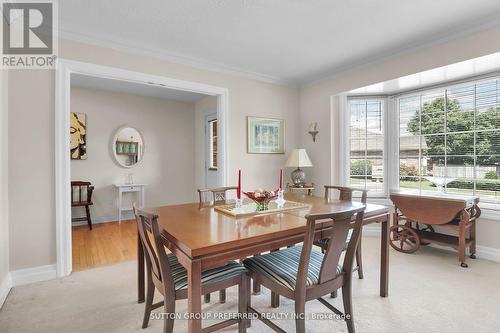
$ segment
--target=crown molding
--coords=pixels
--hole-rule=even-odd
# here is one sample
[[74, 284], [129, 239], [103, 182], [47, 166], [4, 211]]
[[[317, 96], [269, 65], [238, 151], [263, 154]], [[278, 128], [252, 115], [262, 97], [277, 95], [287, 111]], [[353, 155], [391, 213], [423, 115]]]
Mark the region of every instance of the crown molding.
[[105, 48], [110, 48], [121, 52], [151, 57], [203, 70], [236, 76], [252, 80], [268, 83], [296, 88], [300, 86], [298, 82], [264, 74], [233, 67], [219, 63], [208, 61], [198, 58], [183, 55], [163, 50], [163, 49], [140, 45], [136, 45], [132, 42], [113, 37], [109, 37], [97, 38], [82, 34], [59, 29], [59, 38], [70, 40]]
[[147, 56], [208, 71], [232, 75], [252, 80], [296, 88], [307, 88], [331, 80], [355, 70], [359, 70], [371, 66], [415, 52], [477, 33], [489, 29], [500, 26], [500, 16], [492, 15], [486, 18], [464, 25], [462, 29], [449, 29], [445, 31], [403, 46], [390, 49], [386, 51], [361, 58], [355, 61], [338, 66], [329, 70], [297, 80], [293, 80], [250, 71], [243, 69], [180, 54], [149, 46], [139, 45], [133, 42], [118, 38], [104, 35], [98, 38], [62, 29], [59, 30], [59, 37], [74, 41], [106, 48], [110, 48], [122, 52]]
[[415, 52], [423, 50], [431, 47], [449, 42], [472, 35], [479, 32], [500, 26], [500, 18], [497, 14], [489, 17], [469, 24], [460, 30], [454, 29], [449, 29], [441, 33], [435, 34], [431, 37], [425, 38], [415, 42], [374, 55], [366, 57], [354, 62], [345, 64], [331, 70], [324, 74], [313, 75], [308, 78], [302, 80], [300, 88], [306, 88], [331, 80], [355, 70], [359, 70], [371, 66]]

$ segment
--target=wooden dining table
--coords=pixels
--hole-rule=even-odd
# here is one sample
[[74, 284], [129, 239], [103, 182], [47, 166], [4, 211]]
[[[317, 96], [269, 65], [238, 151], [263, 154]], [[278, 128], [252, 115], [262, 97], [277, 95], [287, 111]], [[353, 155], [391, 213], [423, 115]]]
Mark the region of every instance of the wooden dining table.
[[[201, 285], [201, 272], [208, 269], [222, 266], [231, 260], [236, 260], [303, 242], [306, 223], [305, 215], [312, 213], [325, 213], [342, 211], [361, 204], [356, 202], [333, 200], [320, 197], [286, 193], [284, 199], [306, 204], [305, 207], [279, 212], [240, 217], [231, 216], [215, 210], [213, 206], [205, 206], [194, 203], [164, 206], [145, 210], [159, 215], [159, 224], [165, 245], [178, 259], [188, 272], [188, 311], [190, 315], [188, 321], [188, 333], [201, 332], [201, 321], [200, 317], [202, 304]], [[388, 243], [389, 221], [389, 207], [367, 203], [364, 218], [364, 225], [378, 222], [381, 226], [380, 289], [380, 296], [388, 297], [389, 252]], [[138, 243], [138, 301], [143, 303], [145, 292], [145, 264], [142, 246]], [[315, 237], [319, 239], [325, 237], [332, 228], [332, 222], [318, 223]]]

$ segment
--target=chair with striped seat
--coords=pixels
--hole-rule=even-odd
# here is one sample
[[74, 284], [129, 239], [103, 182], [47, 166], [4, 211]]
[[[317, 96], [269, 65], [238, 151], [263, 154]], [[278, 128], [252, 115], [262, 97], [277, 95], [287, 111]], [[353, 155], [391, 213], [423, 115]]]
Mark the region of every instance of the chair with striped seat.
[[[188, 298], [188, 275], [186, 270], [178, 261], [174, 254], [167, 254], [160, 233], [158, 225], [158, 215], [151, 214], [137, 208], [134, 203], [134, 212], [136, 217], [140, 240], [145, 253], [147, 270], [147, 291], [142, 329], [147, 328], [151, 311], [162, 306], [165, 313], [175, 314], [175, 301]], [[239, 313], [246, 313], [247, 296], [249, 292], [249, 278], [246, 273], [246, 269], [239, 263], [232, 261], [225, 266], [204, 271], [201, 276], [203, 294], [213, 292], [233, 286], [238, 285], [239, 289]], [[164, 332], [173, 333], [174, 317], [167, 315], [164, 319]], [[234, 320], [227, 320], [204, 329], [206, 331], [211, 331], [235, 324]], [[246, 332], [247, 319], [238, 319], [239, 332]], [[163, 301], [153, 304], [155, 289], [163, 295]]]
[[[325, 185], [325, 198], [330, 200], [330, 190], [339, 190], [339, 200], [352, 201], [353, 193], [356, 192], [361, 192], [361, 203], [366, 204], [367, 200], [367, 190], [341, 186]], [[363, 279], [364, 277], [362, 261], [362, 251], [361, 247], [362, 239], [360, 235], [360, 239], [356, 253], [356, 265], [353, 270], [357, 270], [359, 279]], [[325, 252], [328, 246], [329, 240], [328, 238], [324, 238], [314, 242], [314, 244], [318, 246]], [[348, 235], [348, 242], [350, 238], [352, 231]], [[332, 295], [333, 298], [337, 295]], [[347, 242], [346, 245], [347, 248]]]
[[[306, 216], [307, 224], [303, 245], [273, 252], [243, 260], [251, 278], [277, 294], [295, 300], [296, 332], [301, 333], [305, 332], [305, 302], [316, 299], [338, 315], [344, 315], [349, 332], [355, 332], [352, 311], [351, 283], [353, 268], [353, 263], [357, 245], [361, 231], [365, 206], [359, 203], [353, 203], [351, 207], [341, 212], [322, 214], [310, 214]], [[315, 238], [316, 221], [323, 223], [332, 220], [332, 232], [329, 236], [329, 245], [324, 253], [313, 250], [313, 242]], [[342, 288], [342, 293], [344, 308], [344, 314], [321, 297]], [[252, 307], [250, 298], [248, 298], [248, 312], [259, 314], [258, 318], [276, 332], [284, 332], [284, 331]], [[348, 242], [347, 248], [342, 265], [338, 265], [346, 243]], [[350, 241], [346, 240], [351, 229], [352, 233]], [[356, 213], [356, 220], [351, 220]]]

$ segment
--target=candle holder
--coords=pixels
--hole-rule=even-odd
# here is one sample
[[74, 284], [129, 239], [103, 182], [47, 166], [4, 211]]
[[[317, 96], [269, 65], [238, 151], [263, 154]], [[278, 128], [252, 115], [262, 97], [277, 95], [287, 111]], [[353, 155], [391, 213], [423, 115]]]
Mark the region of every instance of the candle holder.
[[241, 199], [236, 198], [238, 199], [235, 199], [235, 207], [234, 209], [238, 212], [240, 212], [242, 210], [243, 204], [243, 199], [239, 198]]
[[279, 190], [277, 193], [277, 196], [276, 203], [278, 207], [278, 208], [282, 208], [286, 202], [286, 200], [284, 198], [284, 192], [283, 190]]

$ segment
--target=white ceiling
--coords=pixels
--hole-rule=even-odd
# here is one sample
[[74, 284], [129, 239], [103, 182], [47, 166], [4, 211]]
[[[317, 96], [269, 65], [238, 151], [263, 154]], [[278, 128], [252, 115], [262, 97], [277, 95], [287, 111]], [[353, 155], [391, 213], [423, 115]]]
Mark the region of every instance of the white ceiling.
[[72, 74], [71, 79], [71, 85], [78, 87], [122, 93], [165, 99], [174, 100], [182, 102], [195, 102], [207, 95], [192, 92], [176, 90], [157, 85], [118, 80], [105, 78], [100, 78], [78, 74]]
[[488, 55], [453, 64], [402, 77], [374, 84], [349, 91], [349, 95], [391, 95], [410, 90], [414, 90], [448, 82], [458, 81], [462, 79], [468, 78], [494, 72], [500, 72], [500, 52]]
[[238, 72], [268, 80], [299, 84], [311, 82], [357, 66], [458, 35], [494, 25], [500, 24], [500, 0], [378, 0], [338, 1], [328, 0], [159, 0], [138, 1], [126, 0], [89, 1], [85, 0], [65, 0], [59, 2], [60, 20], [59, 25], [62, 37], [98, 42], [110, 46], [126, 46], [164, 56], [178, 61], [214, 69]]

